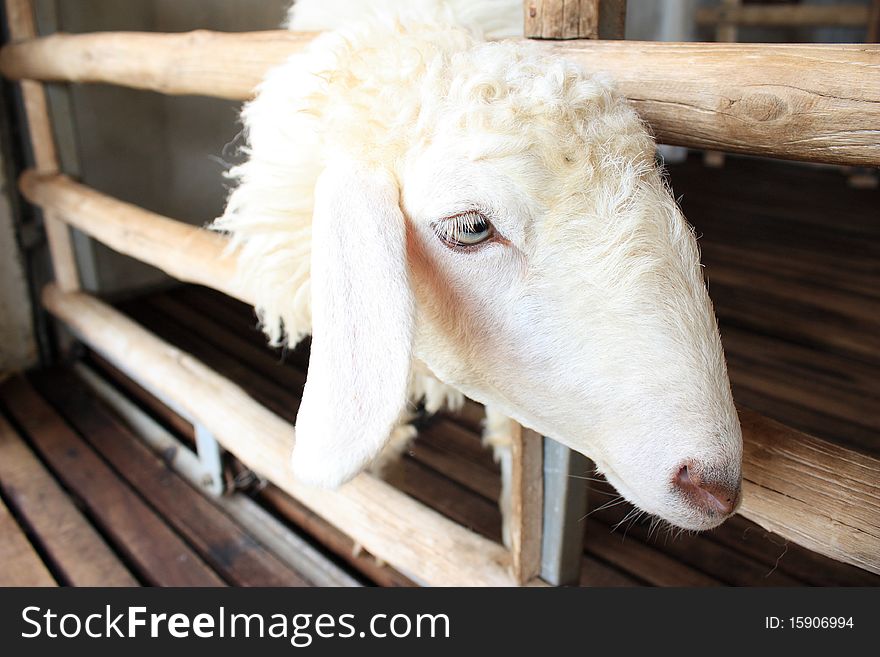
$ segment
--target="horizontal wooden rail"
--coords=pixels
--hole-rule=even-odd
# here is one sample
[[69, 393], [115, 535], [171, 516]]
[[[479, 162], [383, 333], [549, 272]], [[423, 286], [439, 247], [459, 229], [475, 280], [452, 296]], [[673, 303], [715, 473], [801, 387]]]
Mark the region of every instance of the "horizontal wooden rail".
[[207, 428], [221, 444], [249, 467], [268, 479], [377, 556], [405, 572], [417, 575], [421, 582], [433, 585], [471, 585], [504, 586], [516, 584], [511, 574], [509, 553], [500, 545], [473, 533], [371, 475], [364, 473], [334, 492], [303, 485], [291, 476], [289, 464], [295, 428], [259, 404], [240, 388], [192, 357], [165, 342], [109, 306], [84, 293], [64, 293], [52, 283], [42, 293], [45, 307], [70, 327], [91, 348], [118, 365], [147, 388], [172, 399]]
[[812, 550], [880, 574], [880, 460], [805, 434], [743, 408], [739, 408], [744, 440], [744, 500], [740, 513], [763, 527]]
[[697, 25], [716, 25], [720, 23], [734, 24], [739, 26], [782, 27], [830, 26], [845, 27], [866, 27], [870, 12], [870, 7], [863, 5], [767, 5], [722, 6], [698, 8], [695, 15]]
[[19, 179], [19, 186], [24, 196], [32, 203], [42, 208], [53, 208], [67, 223], [119, 252], [145, 262], [181, 281], [209, 286], [237, 299], [249, 302], [249, 296], [235, 281], [235, 257], [227, 253], [228, 239], [219, 234], [180, 222], [115, 199], [73, 181], [65, 175], [57, 174], [44, 175], [29, 170]]
[[[717, 44], [579, 40], [556, 42], [539, 42], [534, 46], [561, 53], [593, 72], [607, 72], [623, 95], [628, 97], [662, 143], [791, 159], [880, 167], [880, 46], [873, 44]], [[170, 94], [196, 94], [241, 100], [249, 98], [266, 71], [309, 44], [315, 35], [278, 31], [233, 34], [201, 31], [181, 34], [107, 33], [51, 36], [9, 45], [0, 51], [0, 72], [12, 79], [111, 83]]]
[[[820, 553], [880, 573], [880, 461], [798, 432], [747, 410], [740, 409], [744, 438], [744, 502], [741, 513], [761, 526]], [[171, 348], [84, 295], [65, 295], [51, 287], [45, 298], [50, 311], [71, 324], [97, 351], [111, 355], [176, 402], [191, 405], [224, 445], [248, 463], [323, 515], [319, 494], [306, 494], [289, 478], [287, 459], [293, 430], [225, 380]], [[186, 260], [187, 280], [215, 288], [215, 275], [240, 299], [249, 301], [247, 292], [236, 289], [231, 277], [234, 266], [224, 255], [224, 242], [213, 234], [195, 249], [171, 236], [173, 220], [149, 213], [100, 194], [62, 176], [40, 177], [26, 173], [21, 183], [27, 197], [98, 239], [108, 234], [115, 249], [172, 273]], [[397, 567], [408, 569], [386, 542], [395, 540], [367, 533], [353, 537]], [[217, 392], [216, 403], [210, 393], [204, 400], [190, 389], [202, 377]], [[491, 550], [483, 564], [491, 570], [487, 577], [500, 576], [495, 565], [499, 553]], [[331, 496], [326, 504], [337, 519], [342, 516], [340, 498]], [[269, 427], [270, 448], [262, 449], [251, 436], [267, 434], [263, 427]], [[102, 224], [125, 225], [125, 232], [102, 228]], [[128, 359], [128, 354], [142, 343], [145, 349]], [[415, 528], [394, 527], [393, 531], [414, 532]], [[474, 539], [454, 538], [466, 547]], [[373, 492], [379, 482], [362, 485]], [[188, 233], [203, 230], [182, 225]], [[174, 382], [163, 385], [164, 377]], [[348, 533], [348, 524], [339, 527]]]
[[280, 30], [244, 33], [225, 33], [200, 30], [186, 33], [106, 32], [71, 35], [63, 33], [7, 45], [0, 52], [0, 73], [11, 79], [30, 79], [87, 83], [107, 83], [173, 95], [189, 94], [240, 100], [248, 99], [268, 69], [282, 62], [292, 54], [303, 50], [317, 35]]
[[660, 143], [797, 160], [853, 165], [880, 166], [880, 45], [842, 45], [654, 43], [621, 41], [577, 42], [545, 43], [545, 48], [565, 48], [565, 55], [580, 62], [587, 70], [606, 71], [651, 128]]

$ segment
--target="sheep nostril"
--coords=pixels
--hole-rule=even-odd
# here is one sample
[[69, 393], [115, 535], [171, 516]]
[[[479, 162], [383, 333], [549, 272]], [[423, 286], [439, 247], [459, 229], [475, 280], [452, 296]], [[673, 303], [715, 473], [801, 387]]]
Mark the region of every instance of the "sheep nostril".
[[673, 482], [678, 491], [682, 494], [692, 503], [705, 511], [715, 514], [729, 515], [736, 509], [740, 496], [740, 485], [738, 481], [735, 485], [720, 481], [705, 480], [696, 472], [692, 466], [685, 464], [678, 471]]

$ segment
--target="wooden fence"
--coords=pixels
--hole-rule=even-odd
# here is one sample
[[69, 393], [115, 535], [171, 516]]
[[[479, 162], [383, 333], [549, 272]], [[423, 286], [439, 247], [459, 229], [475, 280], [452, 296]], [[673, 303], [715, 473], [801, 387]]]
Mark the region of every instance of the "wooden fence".
[[[267, 70], [308, 45], [314, 35], [277, 31], [225, 34], [202, 31], [184, 34], [110, 33], [35, 37], [29, 1], [6, 0], [13, 43], [0, 50], [0, 70], [7, 78], [21, 80], [36, 166], [19, 181], [23, 194], [45, 212], [57, 282], [44, 290], [43, 304], [86, 343], [163, 399], [170, 399], [210, 430], [224, 447], [376, 555], [423, 583], [500, 585], [533, 582], [534, 557], [524, 560], [523, 550], [534, 550], [534, 542], [518, 535], [515, 554], [443, 517], [367, 473], [334, 492], [316, 491], [295, 481], [287, 468], [294, 428], [258, 404], [233, 383], [153, 335], [96, 298], [80, 292], [67, 223], [116, 250], [157, 267], [180, 280], [208, 286], [250, 303], [252, 294], [234, 283], [235, 259], [225, 251], [225, 238], [103, 195], [60, 174], [41, 81], [102, 82], [172, 94], [195, 94], [245, 100]], [[880, 47], [869, 45], [798, 45], [680, 44], [574, 40], [541, 42], [542, 46], [571, 58], [588, 70], [607, 71], [663, 143], [818, 162], [880, 166]], [[740, 411], [745, 439], [743, 516], [814, 551], [880, 573], [880, 461], [806, 435], [748, 411]], [[534, 474], [526, 472], [514, 484], [525, 490]], [[524, 531], [535, 524], [520, 517], [515, 524]]]

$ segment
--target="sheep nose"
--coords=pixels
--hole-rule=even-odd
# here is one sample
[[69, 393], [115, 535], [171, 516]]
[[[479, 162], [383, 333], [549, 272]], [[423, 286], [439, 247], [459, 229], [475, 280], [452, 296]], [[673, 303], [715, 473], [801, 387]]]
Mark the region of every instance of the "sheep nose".
[[729, 515], [735, 510], [740, 500], [741, 486], [739, 479], [733, 483], [701, 476], [698, 469], [691, 464], [685, 464], [678, 471], [673, 482], [677, 490], [694, 505], [713, 515]]

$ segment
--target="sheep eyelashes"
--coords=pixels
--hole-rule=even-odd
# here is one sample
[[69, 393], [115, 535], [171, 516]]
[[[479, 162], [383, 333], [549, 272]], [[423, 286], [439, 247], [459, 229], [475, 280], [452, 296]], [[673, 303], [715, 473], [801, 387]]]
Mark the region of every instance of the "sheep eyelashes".
[[439, 239], [452, 248], [473, 247], [493, 237], [494, 233], [494, 228], [487, 218], [480, 212], [473, 210], [446, 219], [434, 224], [435, 233]]

